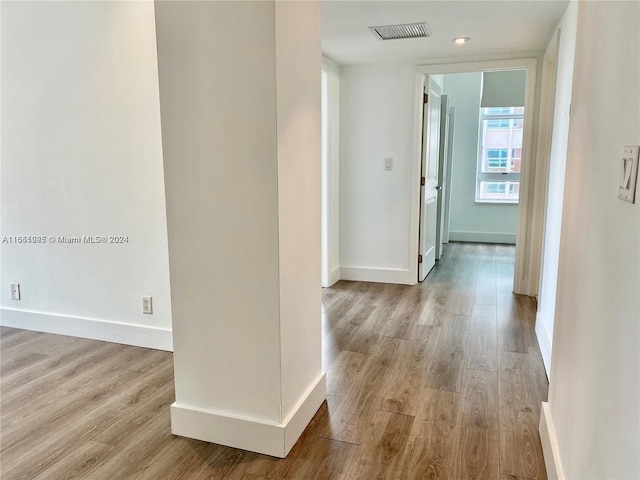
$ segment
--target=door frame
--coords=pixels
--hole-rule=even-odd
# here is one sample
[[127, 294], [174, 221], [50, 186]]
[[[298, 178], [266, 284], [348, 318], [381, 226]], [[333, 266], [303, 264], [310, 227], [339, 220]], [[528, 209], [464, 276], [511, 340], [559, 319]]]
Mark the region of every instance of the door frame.
[[461, 63], [420, 65], [415, 67], [413, 151], [411, 202], [411, 218], [409, 248], [409, 275], [417, 280], [419, 247], [418, 237], [419, 229], [420, 201], [421, 150], [423, 121], [422, 116], [422, 98], [425, 82], [425, 77], [431, 75], [496, 71], [514, 69], [526, 69], [525, 114], [521, 176], [520, 185], [520, 199], [518, 205], [518, 222], [515, 257], [514, 288], [515, 293], [533, 296], [537, 293], [537, 283], [532, 277], [530, 266], [533, 260], [541, 258], [539, 248], [532, 250], [532, 239], [537, 233], [532, 231], [533, 198], [535, 175], [534, 138], [533, 134], [537, 116], [536, 99], [538, 58], [521, 58], [516, 59], [469, 62]]
[[437, 208], [436, 247], [436, 260], [441, 259], [444, 242], [443, 240], [445, 231], [445, 218], [446, 194], [449, 188], [448, 183], [448, 167], [450, 128], [449, 122], [450, 120], [448, 96], [443, 93], [441, 96], [441, 112], [440, 127], [441, 133], [440, 138], [438, 168], [438, 183], [441, 187], [438, 193], [439, 201]]
[[322, 126], [327, 129], [323, 134], [324, 147], [326, 148], [326, 156], [321, 164], [323, 182], [322, 189], [322, 218], [321, 233], [322, 247], [324, 251], [322, 266], [321, 287], [330, 287], [340, 279], [339, 242], [339, 109], [340, 81], [339, 66], [328, 58], [322, 55], [321, 73], [326, 73], [326, 97], [325, 101], [326, 115], [326, 123]]
[[[419, 258], [422, 257], [422, 262], [418, 261], [418, 282], [423, 282], [436, 264], [437, 256], [437, 240], [439, 197], [439, 192], [437, 187], [439, 183], [439, 162], [441, 131], [441, 107], [442, 87], [430, 76], [425, 76], [425, 83], [424, 94], [428, 96], [429, 102], [422, 101], [422, 122], [423, 128], [422, 137], [420, 193], [420, 213], [418, 237]], [[434, 229], [432, 233], [433, 243], [433, 253], [429, 250], [425, 252], [427, 239], [432, 236], [428, 234], [431, 230], [430, 226]], [[428, 205], [434, 203], [434, 217], [430, 225], [426, 220], [430, 217], [427, 213]], [[437, 103], [437, 114], [434, 118], [434, 107]], [[435, 165], [435, 177], [430, 176]], [[435, 118], [437, 122], [433, 125]]]
[[450, 221], [450, 201], [452, 180], [452, 150], [453, 140], [455, 133], [454, 127], [455, 123], [455, 107], [451, 106], [448, 107], [449, 113], [449, 120], [448, 143], [449, 147], [447, 151], [447, 155], [446, 166], [447, 170], [446, 175], [446, 182], [444, 200], [444, 221], [443, 238], [447, 241], [444, 243], [449, 243], [450, 239], [449, 233]]

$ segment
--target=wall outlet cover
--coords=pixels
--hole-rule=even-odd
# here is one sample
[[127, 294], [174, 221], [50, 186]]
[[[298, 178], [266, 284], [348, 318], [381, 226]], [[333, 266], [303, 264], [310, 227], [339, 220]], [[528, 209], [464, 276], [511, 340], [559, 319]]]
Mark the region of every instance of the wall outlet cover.
[[153, 314], [152, 296], [144, 296], [142, 297], [143, 313], [146, 314]]
[[21, 300], [20, 289], [20, 284], [18, 283], [11, 283], [11, 299], [16, 300]]

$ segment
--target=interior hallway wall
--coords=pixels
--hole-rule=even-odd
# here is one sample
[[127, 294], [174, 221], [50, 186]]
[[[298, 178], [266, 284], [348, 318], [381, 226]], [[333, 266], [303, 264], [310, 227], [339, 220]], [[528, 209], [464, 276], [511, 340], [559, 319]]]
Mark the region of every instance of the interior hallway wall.
[[[411, 65], [362, 65], [341, 67], [340, 104], [340, 247], [341, 279], [399, 283], [415, 283], [416, 278], [409, 278], [409, 266], [410, 200], [412, 176], [414, 69]], [[385, 170], [385, 158], [393, 158], [393, 170]]]
[[[2, 137], [1, 236], [43, 236], [46, 243], [32, 244], [1, 243], [1, 325], [5, 325], [166, 349], [172, 349], [167, 241], [154, 14], [154, 2], [2, 2]], [[83, 236], [124, 236], [124, 243], [87, 244]], [[142, 295], [153, 296], [153, 315], [142, 314]], [[9, 281], [20, 283], [22, 300], [10, 299]], [[58, 237], [80, 237], [81, 243], [61, 243]]]
[[[640, 197], [632, 204], [616, 199], [623, 146], [640, 144], [640, 55], [640, 2], [579, 2], [577, 35], [562, 220], [549, 398], [542, 426], [552, 427], [549, 444], [553, 445], [557, 469], [568, 479], [640, 479], [640, 350], [637, 345], [640, 335]], [[545, 451], [547, 463], [551, 460]]]

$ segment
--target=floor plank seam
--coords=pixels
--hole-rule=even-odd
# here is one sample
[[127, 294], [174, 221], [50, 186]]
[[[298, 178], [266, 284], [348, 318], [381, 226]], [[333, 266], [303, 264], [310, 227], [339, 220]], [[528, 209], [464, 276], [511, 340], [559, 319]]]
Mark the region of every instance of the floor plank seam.
[[485, 372], [498, 373], [498, 370], [486, 369], [469, 367], [465, 367], [464, 366], [465, 370], [469, 370], [476, 371]]
[[339, 443], [344, 444], [356, 446], [360, 446], [361, 444], [359, 443], [336, 439], [330, 437], [319, 435], [317, 438]]
[[378, 412], [388, 413], [390, 414], [403, 416], [410, 417], [415, 419], [416, 417], [416, 415], [414, 415], [403, 413], [396, 412], [388, 410], [381, 409], [377, 409]]

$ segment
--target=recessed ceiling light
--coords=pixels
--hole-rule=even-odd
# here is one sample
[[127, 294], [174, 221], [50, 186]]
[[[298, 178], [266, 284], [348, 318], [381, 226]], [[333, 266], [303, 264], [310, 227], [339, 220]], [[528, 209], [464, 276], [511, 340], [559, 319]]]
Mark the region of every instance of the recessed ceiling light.
[[466, 43], [470, 41], [470, 38], [468, 37], [457, 37], [453, 39], [453, 42], [459, 45], [465, 44]]

